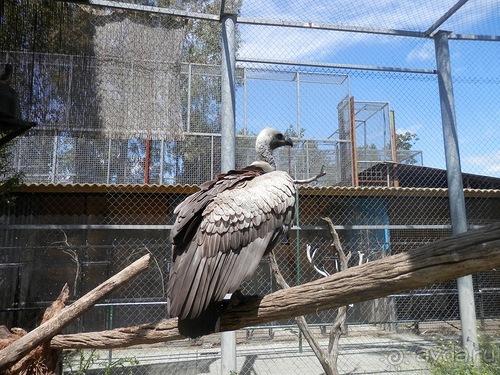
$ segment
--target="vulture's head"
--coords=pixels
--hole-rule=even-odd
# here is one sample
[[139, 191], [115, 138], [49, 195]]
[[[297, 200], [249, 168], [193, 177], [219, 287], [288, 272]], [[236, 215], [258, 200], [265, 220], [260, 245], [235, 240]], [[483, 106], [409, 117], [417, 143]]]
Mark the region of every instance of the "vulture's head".
[[259, 156], [260, 160], [264, 161], [268, 163], [273, 167], [276, 167], [274, 159], [272, 152], [276, 148], [284, 146], [293, 146], [292, 140], [277, 130], [270, 128], [266, 128], [261, 131], [257, 137], [256, 142], [256, 151]]

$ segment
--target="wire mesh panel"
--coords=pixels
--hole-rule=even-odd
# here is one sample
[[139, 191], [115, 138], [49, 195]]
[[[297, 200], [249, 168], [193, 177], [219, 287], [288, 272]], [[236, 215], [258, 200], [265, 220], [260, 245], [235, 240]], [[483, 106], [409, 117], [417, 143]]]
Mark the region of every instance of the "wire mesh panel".
[[[65, 332], [94, 331], [129, 326], [162, 319], [166, 316], [165, 295], [165, 282], [168, 277], [170, 256], [167, 225], [172, 222], [172, 210], [185, 195], [159, 193], [153, 187], [142, 192], [86, 193], [51, 193], [19, 195], [16, 209], [1, 219], [10, 226], [5, 228], [2, 251], [2, 272], [10, 287], [4, 290], [2, 320], [27, 327], [36, 324], [38, 315], [57, 295], [62, 285], [68, 281], [72, 300], [88, 291], [145, 253], [151, 253], [152, 263], [150, 269], [119, 290], [98, 303], [92, 310], [71, 324]], [[351, 267], [415, 248], [450, 235], [446, 214], [447, 199], [444, 191], [429, 191], [417, 197], [411, 189], [405, 194], [373, 196], [373, 187], [355, 191], [341, 187], [336, 193], [317, 194], [317, 187], [301, 188], [299, 195], [300, 226], [276, 247], [275, 252], [281, 272], [290, 285], [297, 285], [322, 277], [318, 269], [327, 274], [338, 272], [338, 257], [331, 247], [332, 239], [320, 217], [328, 216], [338, 224], [338, 232], [345, 251], [352, 252]], [[401, 350], [401, 339], [430, 347], [436, 337], [456, 337], [460, 328], [456, 284], [450, 281], [406, 293], [402, 293], [348, 306], [346, 319], [347, 335], [342, 341], [339, 368], [352, 369], [354, 359], [366, 358], [357, 364], [358, 371], [371, 371], [376, 354], [370, 351], [382, 345], [387, 354]], [[293, 318], [238, 331], [238, 364], [266, 372], [273, 366], [292, 366], [291, 371], [315, 371], [318, 365], [297, 329]], [[114, 359], [133, 357], [139, 361], [136, 373], [157, 373], [172, 368], [184, 371], [216, 372], [220, 370], [219, 335], [210, 335], [198, 341], [180, 341], [161, 345], [155, 349], [113, 350]], [[498, 278], [497, 271], [475, 275], [476, 307], [480, 324], [487, 330], [495, 331], [495, 325], [491, 325], [498, 313]], [[253, 278], [242, 285], [242, 292], [250, 294], [266, 294], [279, 289], [268, 260], [263, 259]], [[335, 309], [305, 316], [317, 338], [326, 343], [330, 326], [336, 314]], [[489, 210], [493, 216], [498, 213], [498, 199], [475, 198], [472, 190], [466, 200], [471, 212], [489, 202]], [[419, 223], [411, 213], [421, 206], [434, 209], [419, 210], [426, 224]], [[308, 246], [315, 254], [315, 269], [307, 258]], [[478, 218], [471, 216], [471, 222], [484, 222], [483, 210], [479, 210]], [[99, 224], [96, 228], [84, 222]], [[16, 294], [6, 293], [10, 290], [18, 290]]]
[[[17, 90], [22, 118], [36, 122], [38, 126], [9, 143], [8, 170], [0, 170], [2, 180], [20, 171], [24, 184], [0, 202], [0, 324], [31, 329], [39, 324], [42, 311], [56, 298], [65, 282], [69, 284], [72, 302], [147, 252], [152, 258], [150, 269], [104, 299], [65, 329], [65, 333], [91, 332], [158, 321], [167, 317], [165, 290], [171, 267], [170, 231], [175, 219], [174, 208], [200, 184], [217, 176], [221, 171], [221, 14], [236, 13], [236, 68], [234, 86], [237, 169], [256, 160], [255, 137], [263, 127], [275, 127], [294, 140], [294, 147], [276, 150], [277, 167], [299, 180], [315, 176], [324, 165], [327, 175], [297, 190], [297, 215], [292, 229], [274, 249], [280, 271], [289, 285], [299, 285], [340, 271], [340, 260], [323, 217], [332, 219], [345, 252], [351, 254], [349, 268], [412, 250], [452, 234], [449, 205], [440, 102], [432, 39], [437, 27], [449, 30], [455, 100], [468, 226], [472, 229], [500, 221], [498, 131], [493, 119], [498, 118], [498, 45], [486, 39], [498, 40], [498, 3], [493, 1], [468, 2], [441, 19], [457, 2], [401, 2], [388, 9], [372, 2], [336, 4], [321, 2], [229, 2], [95, 1], [91, 4], [31, 1], [4, 3], [0, 17], [0, 62], [14, 65], [13, 77], [1, 81]], [[457, 343], [461, 327], [456, 281], [450, 281], [348, 306], [339, 346], [338, 370], [342, 373], [427, 373], [443, 342]], [[220, 334], [214, 334], [195, 340], [182, 340], [143, 347], [85, 352], [65, 360], [63, 372], [70, 373], [90, 362], [87, 373], [182, 374], [222, 372]], [[237, 330], [237, 374], [296, 374], [325, 372], [293, 318]], [[473, 275], [476, 312], [480, 329], [497, 340], [500, 294], [500, 278], [497, 270]], [[280, 288], [268, 258], [262, 259], [253, 277], [240, 287], [245, 294], [268, 294]], [[337, 310], [326, 310], [304, 317], [313, 336], [327, 349]]]

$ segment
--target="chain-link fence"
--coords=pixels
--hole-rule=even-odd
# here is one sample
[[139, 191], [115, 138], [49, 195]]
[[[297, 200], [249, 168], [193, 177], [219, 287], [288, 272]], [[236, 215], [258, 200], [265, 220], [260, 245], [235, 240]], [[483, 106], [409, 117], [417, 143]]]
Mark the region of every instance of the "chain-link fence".
[[[220, 2], [188, 1], [170, 6], [161, 2], [99, 2], [88, 5], [30, 0], [4, 3], [0, 17], [0, 63], [11, 63], [15, 69], [10, 84], [18, 92], [22, 118], [36, 122], [38, 126], [9, 144], [8, 169], [4, 178], [21, 171], [25, 184], [10, 194], [9, 205], [2, 201], [0, 260], [0, 324], [31, 329], [37, 325], [44, 309], [56, 298], [65, 282], [70, 286], [70, 300], [75, 300], [143, 254], [153, 255], [150, 269], [102, 301], [67, 328], [66, 332], [88, 332], [158, 321], [166, 317], [165, 282], [168, 278], [170, 257], [169, 235], [175, 207], [201, 183], [221, 172], [221, 46]], [[229, 4], [237, 15], [236, 114], [236, 167], [243, 167], [255, 160], [254, 137], [266, 125], [282, 130], [294, 139], [294, 147], [277, 152], [277, 166], [297, 179], [313, 177], [324, 164], [328, 175], [298, 190], [298, 216], [290, 234], [274, 249], [280, 270], [290, 285], [301, 284], [339, 271], [339, 261], [331, 246], [332, 239], [322, 217], [331, 217], [352, 266], [413, 249], [452, 234], [447, 187], [440, 105], [431, 26], [455, 4], [429, 2], [426, 6], [405, 2], [383, 10], [364, 1], [363, 8], [374, 17], [360, 17], [357, 6], [346, 2], [342, 8], [319, 1], [294, 4], [240, 1]], [[499, 131], [495, 121], [500, 96], [496, 58], [500, 47], [486, 39], [499, 40], [498, 5], [493, 0], [464, 5], [438, 28], [454, 31], [450, 43], [468, 227], [474, 228], [500, 221]], [[454, 343], [459, 339], [461, 325], [456, 281], [441, 284], [348, 306], [338, 365], [340, 373], [428, 372], [428, 356], [439, 357], [442, 340]], [[144, 347], [87, 352], [83, 361], [77, 354], [63, 364], [66, 372], [93, 362], [87, 372], [103, 373], [106, 366], [136, 374], [221, 373], [220, 337], [216, 334], [197, 340], [184, 340]], [[237, 331], [237, 373], [322, 373], [323, 369], [304, 339], [293, 318]], [[497, 270], [473, 275], [477, 324], [487, 335], [497, 337], [500, 300], [500, 278]], [[263, 258], [253, 278], [241, 287], [245, 294], [266, 294], [279, 289], [268, 260]], [[314, 334], [326, 348], [335, 311], [331, 310], [305, 316]], [[314, 265], [308, 260], [307, 251], [314, 254]]]

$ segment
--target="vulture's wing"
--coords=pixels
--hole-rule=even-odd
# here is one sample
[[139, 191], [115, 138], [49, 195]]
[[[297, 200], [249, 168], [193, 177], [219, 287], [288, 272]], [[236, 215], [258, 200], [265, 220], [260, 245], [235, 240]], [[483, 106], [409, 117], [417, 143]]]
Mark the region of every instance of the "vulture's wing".
[[190, 196], [176, 208], [177, 218], [172, 230], [173, 260], [168, 286], [168, 296], [169, 312], [172, 317], [177, 316], [181, 319], [190, 319], [198, 317], [212, 303], [223, 300], [224, 296], [237, 290], [243, 281], [253, 275], [263, 255], [270, 251], [282, 233], [292, 224], [295, 199], [295, 189], [292, 178], [285, 172], [277, 171], [266, 173], [258, 168], [250, 168], [244, 170], [231, 172], [203, 185], [200, 191]]

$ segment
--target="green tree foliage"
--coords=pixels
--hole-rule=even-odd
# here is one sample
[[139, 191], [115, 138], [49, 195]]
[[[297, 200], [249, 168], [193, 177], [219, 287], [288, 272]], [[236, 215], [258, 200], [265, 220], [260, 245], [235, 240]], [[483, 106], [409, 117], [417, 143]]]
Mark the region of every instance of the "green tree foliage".
[[93, 24], [89, 22], [91, 15], [83, 11], [79, 5], [67, 3], [63, 4], [55, 1], [37, 0], [14, 0], [2, 2], [3, 12], [0, 30], [0, 42], [4, 51], [42, 52], [73, 54], [81, 54], [91, 48], [89, 35], [92, 35]]
[[[2, 49], [0, 56], [14, 65], [13, 82], [18, 93], [22, 118], [36, 123], [39, 130], [52, 131], [57, 128], [61, 136], [68, 136], [67, 128], [84, 129], [87, 122], [97, 118], [95, 114], [97, 107], [94, 83], [92, 79], [92, 64], [82, 63], [84, 56], [92, 56], [92, 36], [94, 32], [93, 15], [86, 7], [77, 4], [40, 0], [17, 0], [2, 3], [4, 12], [0, 26], [0, 38]], [[50, 152], [40, 144], [34, 151], [41, 156], [30, 158], [30, 168], [43, 174], [49, 172], [44, 152]], [[73, 160], [71, 174], [81, 174], [75, 170], [85, 166]], [[73, 147], [77, 148], [79, 143], [75, 141]], [[93, 165], [98, 166], [100, 162], [96, 161]]]
[[[14, 1], [2, 2], [3, 14], [0, 24], [0, 43], [3, 52], [0, 52], [0, 58], [8, 60], [14, 67], [13, 79], [19, 96], [22, 118], [37, 122], [39, 126], [60, 121], [62, 115], [67, 113], [67, 109], [71, 104], [67, 102], [68, 81], [66, 69], [54, 68], [54, 64], [62, 63], [56, 60], [49, 62], [36, 53], [49, 53], [60, 56], [77, 55], [82, 56], [90, 53], [93, 26], [90, 20], [92, 16], [78, 5], [74, 4], [40, 0], [18, 0]], [[76, 75], [72, 76], [73, 87], [82, 87], [80, 78]]]
[[[102, 166], [106, 164], [101, 155], [96, 153], [100, 146], [99, 142], [90, 139], [87, 133], [79, 133], [90, 123], [94, 123], [94, 129], [99, 127], [99, 104], [95, 70], [93, 63], [94, 49], [93, 37], [99, 26], [126, 17], [153, 27], [182, 27], [185, 32], [182, 61], [197, 64], [192, 76], [189, 106], [189, 129], [187, 129], [187, 92], [183, 92], [183, 103], [182, 107], [185, 130], [198, 133], [220, 133], [220, 68], [213, 66], [221, 64], [221, 22], [201, 20], [97, 7], [80, 4], [41, 0], [13, 0], [4, 4], [0, 28], [1, 58], [8, 59], [15, 67], [15, 83], [19, 90], [23, 118], [36, 122], [39, 129], [56, 129], [62, 137], [86, 137], [85, 143], [75, 139], [68, 152], [83, 156], [89, 166], [75, 160], [72, 168], [68, 161], [65, 166], [74, 175], [83, 177], [74, 182], [89, 182], [93, 175], [103, 175]], [[175, 182], [200, 182], [211, 177], [207, 162], [206, 138], [202, 143], [194, 137], [187, 136], [185, 140], [165, 144], [167, 165], [162, 169], [176, 178]], [[190, 0], [182, 4], [184, 9], [203, 13], [220, 14], [220, 2], [213, 0]], [[71, 66], [71, 79], [69, 79], [68, 68], [58, 64], [73, 57], [82, 62], [80, 67]], [[178, 4], [172, 0], [158, 0], [147, 3], [161, 7]], [[44, 56], [37, 53], [46, 53], [57, 62], [38, 60]], [[241, 8], [241, 0], [230, 4], [236, 12]], [[159, 143], [154, 143], [152, 151], [155, 155], [159, 153]], [[67, 125], [72, 132], [61, 132], [59, 127]], [[214, 155], [220, 155], [220, 149], [216, 140]], [[127, 152], [123, 148], [121, 156], [126, 158]], [[238, 46], [240, 38], [237, 30], [236, 40]], [[191, 175], [194, 170], [201, 171], [195, 176]], [[181, 86], [187, 90], [187, 80]]]
[[[408, 153], [403, 153], [406, 151], [412, 150], [415, 143], [419, 140], [417, 134], [409, 132], [402, 133], [396, 133], [396, 140], [397, 162], [403, 162], [407, 164], [414, 164], [418, 161], [413, 157], [407, 157]], [[385, 150], [380, 150], [375, 144], [371, 143], [366, 145], [357, 147], [358, 161], [377, 160], [384, 160], [384, 153], [388, 156], [390, 155], [391, 145], [390, 143], [385, 145]], [[404, 157], [404, 161], [400, 159]], [[402, 153], [398, 151], [403, 151]]]
[[[222, 61], [221, 48], [221, 23], [202, 20], [188, 20], [186, 27], [186, 35], [184, 43], [183, 61], [192, 64], [191, 85], [189, 86], [191, 93], [187, 92], [188, 87], [187, 83], [183, 84], [185, 103], [183, 107], [183, 114], [185, 130], [198, 133], [220, 133], [221, 127], [220, 65]], [[183, 183], [203, 182], [212, 178], [212, 171], [208, 163], [213, 162], [216, 170], [220, 162], [220, 137], [214, 138], [213, 153], [209, 151], [206, 145], [211, 144], [210, 139], [187, 135], [185, 139], [172, 145], [171, 151], [175, 153], [176, 165], [181, 167], [178, 171], [178, 182]], [[219, 14], [220, 3], [216, 1], [195, 1], [191, 1], [196, 7], [196, 11], [211, 14]], [[232, 5], [237, 13], [241, 7], [242, 0], [238, 0]], [[236, 31], [236, 50], [238, 47], [241, 39], [237, 28]], [[190, 93], [189, 115], [188, 120], [188, 105], [187, 98]], [[214, 174], [225, 171], [213, 170]], [[213, 156], [213, 160], [209, 159]]]
[[294, 138], [303, 138], [305, 133], [305, 130], [307, 129], [303, 128], [297, 129], [296, 125], [290, 124], [283, 132], [285, 136], [287, 136], [293, 139]]
[[406, 131], [408, 132], [401, 133], [397, 133], [396, 136], [396, 149], [399, 150], [408, 150], [412, 149], [412, 148], [419, 139], [417, 135], [417, 134]]
[[299, 180], [309, 178], [314, 176], [320, 172], [322, 166], [325, 166], [328, 170], [327, 176], [318, 182], [325, 184], [334, 184], [336, 180], [335, 171], [329, 167], [335, 165], [336, 161], [335, 153], [332, 149], [331, 145], [325, 144], [319, 141], [303, 139], [307, 129], [301, 127], [299, 128], [295, 125], [291, 124], [284, 130], [284, 134], [292, 139], [294, 143], [293, 148], [287, 157], [288, 157], [287, 163], [289, 167], [289, 172], [294, 178]]
[[417, 160], [412, 156], [405, 156], [409, 153], [402, 153], [398, 151], [407, 151], [411, 150], [415, 144], [419, 139], [416, 133], [408, 132], [408, 131], [403, 133], [396, 133], [396, 142], [397, 158], [398, 158], [397, 162], [403, 162], [406, 164], [416, 164]]
[[9, 160], [10, 162], [9, 144], [0, 147], [0, 208], [3, 208], [12, 204], [15, 202], [15, 198], [12, 194], [12, 191], [22, 183], [22, 177], [21, 173], [15, 172], [10, 165]]

